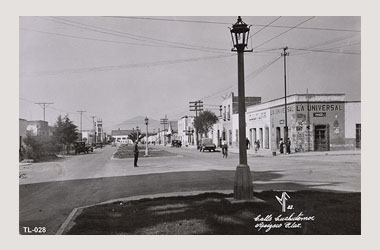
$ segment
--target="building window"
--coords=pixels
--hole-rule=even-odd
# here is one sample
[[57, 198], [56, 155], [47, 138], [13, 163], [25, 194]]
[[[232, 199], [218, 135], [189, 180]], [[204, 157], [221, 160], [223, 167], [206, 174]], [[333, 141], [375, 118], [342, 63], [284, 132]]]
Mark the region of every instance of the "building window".
[[239, 131], [240, 130], [236, 129], [236, 146], [239, 146]]
[[232, 130], [229, 130], [229, 139], [228, 137], [229, 141], [229, 145], [232, 145]]
[[224, 106], [223, 119], [226, 120], [226, 106]]
[[230, 119], [230, 105], [228, 105], [227, 118], [229, 121]]

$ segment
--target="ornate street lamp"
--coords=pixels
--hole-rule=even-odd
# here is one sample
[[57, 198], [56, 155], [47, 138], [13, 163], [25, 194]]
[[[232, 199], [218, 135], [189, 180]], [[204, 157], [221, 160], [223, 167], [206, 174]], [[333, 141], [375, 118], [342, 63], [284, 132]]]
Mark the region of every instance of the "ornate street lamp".
[[137, 139], [136, 140], [138, 144], [139, 141], [139, 126], [136, 126], [137, 135]]
[[146, 143], [145, 156], [148, 156], [149, 155], [148, 148], [148, 123], [149, 121], [147, 117], [145, 117], [146, 132]]
[[243, 22], [240, 16], [239, 16], [236, 23], [230, 28], [232, 40], [234, 48], [231, 49], [231, 51], [236, 51], [238, 55], [238, 102], [239, 124], [239, 164], [236, 169], [234, 183], [234, 198], [240, 200], [244, 200], [253, 199], [253, 188], [252, 179], [251, 175], [250, 168], [247, 163], [246, 133], [245, 108], [245, 98], [244, 75], [244, 52], [252, 52], [253, 50], [246, 49], [248, 44], [250, 26]]

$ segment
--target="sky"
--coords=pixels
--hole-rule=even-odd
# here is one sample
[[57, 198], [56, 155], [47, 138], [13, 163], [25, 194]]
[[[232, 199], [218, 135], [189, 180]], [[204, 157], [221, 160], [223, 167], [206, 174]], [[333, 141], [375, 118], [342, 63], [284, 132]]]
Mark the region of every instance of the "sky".
[[[189, 101], [203, 100], [205, 108], [216, 112], [223, 99], [232, 91], [237, 95], [237, 52], [231, 52], [232, 42], [229, 28], [236, 22], [237, 16], [196, 16], [169, 17], [117, 16], [92, 17], [87, 16], [63, 17], [33, 16], [19, 18], [19, 117], [28, 120], [43, 120], [43, 108], [35, 103], [50, 102], [46, 110], [46, 120], [53, 126], [58, 115], [68, 114], [76, 125], [80, 125], [80, 110], [85, 111], [82, 117], [83, 129], [92, 129], [92, 115], [102, 119], [106, 130], [113, 128], [124, 121], [137, 116], [146, 116], [152, 119], [159, 120], [167, 115], [170, 120], [176, 120], [185, 115], [193, 115], [189, 110]], [[251, 25], [249, 47], [254, 51], [245, 53], [245, 78], [246, 96], [261, 96], [263, 102], [282, 97], [284, 93], [284, 58], [280, 56], [285, 46], [290, 54], [286, 57], [287, 73], [287, 90], [289, 94], [316, 93], [344, 93], [347, 101], [361, 101], [361, 17], [296, 16], [263, 16], [259, 17], [243, 16], [243, 21]]]

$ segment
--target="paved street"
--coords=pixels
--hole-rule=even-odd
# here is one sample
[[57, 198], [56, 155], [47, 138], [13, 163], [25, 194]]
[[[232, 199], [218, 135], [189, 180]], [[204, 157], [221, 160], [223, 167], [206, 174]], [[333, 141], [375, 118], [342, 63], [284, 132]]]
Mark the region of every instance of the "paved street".
[[[220, 152], [207, 152], [201, 153], [195, 149], [183, 148], [164, 148], [171, 152], [177, 153], [176, 157], [149, 158], [139, 157], [139, 168], [133, 168], [133, 159], [112, 159], [113, 154], [117, 148], [108, 146], [102, 149], [96, 149], [93, 154], [71, 156], [59, 161], [20, 166], [20, 174], [26, 178], [20, 180], [20, 228], [26, 226], [32, 227], [39, 226], [46, 226], [48, 234], [54, 234], [66, 218], [75, 207], [89, 205], [100, 202], [130, 196], [201, 190], [232, 190], [233, 185], [234, 171], [238, 162], [238, 154], [230, 154], [229, 159], [223, 159]], [[295, 190], [318, 189], [338, 191], [360, 191], [360, 152], [329, 152], [329, 156], [322, 153], [283, 155], [274, 157], [267, 154], [249, 154], [248, 160], [253, 176], [255, 190]]]

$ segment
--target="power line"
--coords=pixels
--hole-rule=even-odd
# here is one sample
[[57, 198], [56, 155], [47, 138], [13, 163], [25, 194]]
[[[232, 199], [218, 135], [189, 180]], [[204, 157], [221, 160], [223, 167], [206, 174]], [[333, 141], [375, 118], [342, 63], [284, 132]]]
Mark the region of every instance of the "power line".
[[140, 46], [157, 47], [168, 48], [168, 46], [159, 45], [147, 44], [137, 43], [118, 41], [102, 39], [92, 38], [87, 37], [70, 35], [57, 33], [44, 31], [30, 29], [24, 28], [20, 28], [20, 30], [30, 31], [33, 32], [51, 35], [66, 37], [74, 38], [79, 39], [95, 41], [112, 43], [123, 44]]
[[[45, 107], [51, 109], [58, 111], [69, 114], [74, 114], [74, 112], [70, 112], [60, 109], [50, 106]], [[36, 104], [36, 102], [20, 97], [19, 98], [19, 99], [30, 103]]]
[[285, 31], [269, 39], [258, 45], [254, 48], [252, 49], [254, 50], [259, 47], [260, 47], [265, 44], [283, 35], [288, 32], [305, 23], [314, 18], [316, 17], [314, 16], [309, 18], [308, 19], [301, 22]]
[[[105, 18], [133, 19], [144, 20], [159, 21], [180, 22], [191, 23], [210, 24], [227, 25], [231, 25], [231, 23], [224, 22], [208, 21], [193, 20], [177, 19], [154, 18], [144, 17], [136, 17], [116, 16], [102, 16]], [[315, 30], [326, 31], [331, 31], [350, 32], [361, 32], [360, 30], [346, 29], [331, 28], [309, 27], [295, 27], [295, 29]], [[267, 26], [266, 24], [254, 24], [251, 26], [263, 27], [268, 26], [266, 27], [275, 28], [292, 28], [292, 26], [282, 25], [271, 25]]]
[[80, 68], [76, 69], [72, 69], [53, 71], [26, 72], [20, 72], [25, 76], [32, 76], [53, 75], [79, 73], [83, 73], [101, 71], [110, 71], [124, 69], [144, 67], [150, 67], [183, 63], [199, 61], [204, 60], [210, 60], [214, 59], [225, 58], [235, 56], [232, 54], [227, 55], [222, 55], [206, 57], [201, 57], [182, 59], [174, 60], [160, 61], [148, 63], [133, 64], [125, 65], [104, 66], [100, 67]]
[[278, 17], [274, 20], [272, 21], [268, 24], [264, 26], [260, 29], [250, 36], [249, 37], [249, 38], [253, 38], [252, 37], [268, 27], [275, 22], [281, 18], [281, 16]]
[[[281, 56], [275, 58], [266, 64], [261, 66], [257, 69], [247, 75], [246, 78], [247, 81], [257, 76], [263, 72], [277, 61], [281, 58]], [[208, 98], [212, 97], [230, 90], [237, 87], [238, 86], [232, 85], [231, 86], [227, 88], [212, 94], [206, 96], [202, 98], [200, 98], [200, 100], [204, 100]]]
[[361, 55], [360, 53], [350, 52], [346, 52], [334, 51], [324, 50], [308, 49], [300, 49], [294, 48], [290, 48], [288, 49], [303, 51], [316, 52], [329, 53], [336, 54], [340, 54], [357, 55]]
[[269, 62], [264, 65], [263, 65], [259, 68], [255, 70], [246, 76], [246, 80], [248, 81], [248, 80], [252, 79], [264, 71], [277, 61], [282, 57], [276, 57], [274, 58]]
[[[85, 24], [78, 22], [61, 18], [54, 17], [49, 18], [44, 18], [44, 19], [55, 22], [75, 27], [89, 30], [91, 31], [109, 35], [126, 38], [145, 42], [162, 45], [163, 44], [170, 48], [179, 48], [183, 49], [196, 50], [206, 52], [222, 53], [220, 52], [224, 50], [227, 54], [227, 50], [223, 49], [213, 48], [194, 45], [169, 41], [165, 40], [148, 37], [134, 34], [122, 32], [120, 31], [104, 28], [97, 26]], [[191, 47], [184, 47], [179, 45], [189, 46]], [[222, 50], [220, 51], [214, 51], [216, 50]], [[150, 40], [152, 41], [147, 41], [147, 39]], [[179, 44], [175, 46], [174, 44]]]
[[[325, 50], [332, 49], [331, 47], [329, 48], [318, 48], [321, 47], [327, 46], [333, 44], [335, 44], [333, 43], [344, 41], [352, 38], [358, 35], [356, 35], [355, 33], [355, 35], [340, 37], [336, 38], [321, 42], [321, 43], [314, 44], [310, 46], [302, 48], [303, 49], [318, 49]], [[307, 53], [310, 53], [308, 52], [299, 52], [292, 55], [299, 55]], [[339, 48], [343, 45], [339, 45], [339, 47], [333, 47], [334, 48]]]

